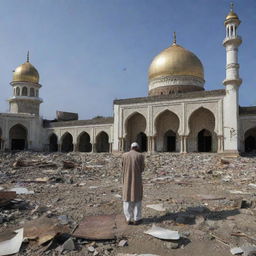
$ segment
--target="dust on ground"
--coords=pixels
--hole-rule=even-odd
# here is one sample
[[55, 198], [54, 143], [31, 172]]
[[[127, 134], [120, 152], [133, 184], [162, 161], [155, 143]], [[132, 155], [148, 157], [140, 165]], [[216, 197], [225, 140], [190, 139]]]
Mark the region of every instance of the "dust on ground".
[[[13, 204], [0, 207], [0, 232], [21, 227], [44, 216], [50, 218], [64, 219], [65, 224], [69, 226], [69, 235], [63, 236], [57, 242], [55, 246], [51, 246], [52, 240], [40, 245], [34, 241], [24, 241], [17, 255], [111, 255], [146, 254], [187, 256], [202, 255], [207, 256], [218, 255], [222, 256], [231, 255], [229, 248], [256, 245], [256, 180], [255, 176], [256, 166], [256, 156], [247, 156], [229, 159], [224, 158], [217, 154], [197, 153], [185, 154], [167, 153], [145, 154], [146, 167], [143, 176], [144, 191], [143, 208], [143, 223], [137, 226], [129, 225], [123, 235], [114, 240], [106, 241], [92, 241], [73, 237], [72, 233], [86, 216], [93, 216], [115, 214], [122, 214], [121, 183], [121, 154], [57, 153], [17, 152], [17, 153], [0, 153], [0, 185], [2, 190], [8, 190], [17, 187], [25, 188], [32, 193], [19, 194]], [[167, 229], [179, 231], [181, 239], [175, 242], [161, 240], [144, 233], [154, 224]], [[146, 207], [153, 204], [160, 207], [161, 211]], [[62, 246], [70, 238], [74, 246]], [[126, 240], [120, 244], [120, 240]]]

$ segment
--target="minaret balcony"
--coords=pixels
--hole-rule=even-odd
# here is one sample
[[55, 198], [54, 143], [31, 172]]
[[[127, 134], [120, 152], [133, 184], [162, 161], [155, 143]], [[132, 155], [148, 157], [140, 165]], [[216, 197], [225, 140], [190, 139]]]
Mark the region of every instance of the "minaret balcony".
[[223, 40], [223, 44], [224, 48], [227, 44], [232, 44], [238, 46], [242, 43], [242, 37], [238, 36], [232, 36], [231, 37], [227, 37]]

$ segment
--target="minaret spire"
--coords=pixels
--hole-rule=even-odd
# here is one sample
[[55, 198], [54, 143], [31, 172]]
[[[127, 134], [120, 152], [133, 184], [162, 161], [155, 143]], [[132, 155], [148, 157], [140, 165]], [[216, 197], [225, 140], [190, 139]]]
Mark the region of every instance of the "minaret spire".
[[176, 32], [173, 32], [173, 45], [176, 45]]
[[29, 62], [29, 50], [27, 53], [27, 62]]
[[233, 12], [234, 8], [234, 3], [232, 2], [230, 2], [230, 11]]

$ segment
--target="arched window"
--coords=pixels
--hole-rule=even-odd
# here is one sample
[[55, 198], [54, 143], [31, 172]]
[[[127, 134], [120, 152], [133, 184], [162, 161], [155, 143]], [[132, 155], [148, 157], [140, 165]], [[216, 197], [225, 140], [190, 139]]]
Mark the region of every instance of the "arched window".
[[34, 88], [30, 88], [30, 96], [33, 97], [35, 96], [35, 92]]
[[39, 97], [39, 92], [40, 91], [36, 90], [36, 97]]
[[16, 96], [20, 96], [20, 88], [18, 86], [16, 89]]
[[28, 92], [27, 87], [23, 87], [22, 90], [22, 96], [27, 96], [28, 94]]

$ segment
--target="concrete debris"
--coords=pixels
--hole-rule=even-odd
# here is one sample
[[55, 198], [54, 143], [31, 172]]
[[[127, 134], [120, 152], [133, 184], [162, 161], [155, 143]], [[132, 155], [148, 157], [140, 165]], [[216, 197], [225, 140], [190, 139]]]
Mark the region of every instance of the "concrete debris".
[[118, 237], [119, 233], [122, 233], [127, 227], [125, 226], [127, 226], [124, 220], [124, 217], [120, 215], [101, 215], [99, 216], [88, 216], [84, 218], [84, 219], [79, 225], [73, 234], [76, 237], [92, 240], [108, 240], [115, 239]]
[[[0, 256], [8, 255], [18, 253], [20, 249], [23, 239], [23, 228], [19, 229], [14, 231], [15, 235], [11, 238], [7, 240], [3, 241], [0, 241]], [[0, 240], [2, 236], [0, 233]]]
[[231, 248], [230, 251], [232, 255], [238, 255], [243, 253], [243, 250], [239, 247], [233, 247], [235, 248]]
[[147, 234], [148, 234], [157, 238], [167, 240], [179, 240], [180, 238], [179, 232], [178, 231], [174, 231], [167, 229], [163, 228], [153, 225], [152, 225], [151, 229], [143, 232]]
[[146, 205], [146, 207], [153, 209], [157, 211], [166, 211], [166, 208], [162, 205], [164, 204], [149, 204], [151, 205]]
[[52, 240], [57, 234], [65, 233], [69, 233], [69, 229], [59, 223], [58, 219], [45, 217], [44, 216], [37, 219], [25, 223], [24, 228], [24, 237], [30, 240], [37, 240], [38, 244], [41, 245], [48, 241]]
[[72, 251], [76, 249], [75, 244], [73, 238], [70, 238], [64, 242], [62, 246], [62, 248], [63, 250]]
[[[198, 255], [198, 251], [205, 256], [212, 256], [212, 250], [219, 242], [218, 255], [225, 255], [230, 252], [230, 245], [235, 245], [243, 249], [245, 242], [252, 242], [251, 249], [246, 251], [247, 255], [253, 254], [255, 243], [256, 202], [255, 183], [256, 159], [255, 155], [249, 157], [225, 158], [223, 163], [219, 154], [197, 153], [187, 154], [165, 153], [149, 154], [145, 153], [146, 166], [143, 176], [144, 193], [143, 202], [143, 224], [138, 226], [126, 224], [122, 213], [121, 154], [109, 154], [77, 153], [73, 152], [67, 153], [11, 152], [0, 152], [0, 234], [6, 231], [5, 236], [0, 237], [0, 242], [7, 241], [13, 238], [18, 234], [11, 232], [19, 227], [24, 227], [25, 240], [18, 254], [27, 256], [71, 254], [76, 255], [117, 255], [121, 253], [141, 254], [145, 252], [161, 255], [169, 255], [172, 248], [180, 248], [177, 253], [192, 256]], [[142, 233], [151, 227], [153, 223], [165, 230], [178, 232], [180, 239], [164, 241]], [[108, 223], [99, 219], [94, 222], [88, 219], [86, 223], [82, 223], [89, 217], [96, 217], [104, 215], [113, 216]], [[15, 187], [24, 189], [22, 195], [10, 190]], [[119, 246], [120, 240], [128, 241], [128, 246]], [[102, 239], [105, 234], [110, 234], [111, 239]], [[87, 251], [90, 246], [94, 247], [94, 252]], [[185, 246], [191, 242], [193, 246]], [[35, 191], [31, 195], [28, 191]], [[80, 235], [75, 234], [79, 231]]]
[[30, 191], [26, 188], [22, 187], [15, 187], [9, 190], [17, 193], [16, 194], [20, 195], [21, 194], [28, 194], [26, 195], [30, 194], [34, 194], [34, 191]]
[[119, 247], [123, 247], [128, 245], [128, 241], [126, 240], [121, 240], [118, 244]]

